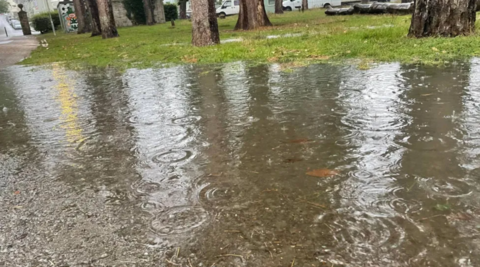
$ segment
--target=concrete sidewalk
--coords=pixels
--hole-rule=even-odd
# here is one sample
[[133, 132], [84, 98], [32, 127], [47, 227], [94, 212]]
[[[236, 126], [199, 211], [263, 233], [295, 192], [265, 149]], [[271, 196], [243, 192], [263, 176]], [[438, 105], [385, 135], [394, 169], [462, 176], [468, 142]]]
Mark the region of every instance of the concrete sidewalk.
[[0, 69], [7, 67], [16, 63], [20, 61], [29, 56], [31, 52], [38, 46], [38, 40], [33, 36], [20, 36], [16, 37], [12, 37], [8, 38], [4, 37], [0, 37]]

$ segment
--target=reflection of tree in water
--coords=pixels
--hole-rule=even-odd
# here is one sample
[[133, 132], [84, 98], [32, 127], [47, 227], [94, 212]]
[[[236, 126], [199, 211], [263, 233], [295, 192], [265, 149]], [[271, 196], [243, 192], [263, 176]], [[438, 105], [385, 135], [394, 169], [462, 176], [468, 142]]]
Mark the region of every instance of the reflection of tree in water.
[[[315, 68], [308, 69], [304, 77], [299, 78], [294, 74], [277, 73], [275, 67], [265, 66], [249, 67], [245, 73], [246, 78], [238, 78], [236, 84], [246, 85], [238, 90], [248, 90], [247, 97], [239, 92], [231, 93], [227, 87], [223, 89], [226, 93], [219, 93], [216, 102], [226, 98], [225, 110], [218, 109], [230, 115], [223, 120], [229, 122], [225, 131], [227, 140], [238, 140], [237, 146], [231, 146], [233, 153], [232, 157], [238, 158], [238, 165], [228, 172], [232, 177], [220, 177], [237, 183], [236, 189], [240, 189], [241, 196], [237, 196], [228, 206], [222, 208], [213, 232], [206, 231], [201, 237], [214, 243], [211, 247], [216, 248], [206, 254], [206, 258], [221, 254], [238, 254], [248, 258], [247, 263], [262, 266], [280, 264], [291, 264], [292, 259], [296, 257], [296, 264], [319, 262], [313, 256], [319, 247], [328, 243], [328, 229], [320, 225], [312, 228], [312, 218], [316, 217], [322, 210], [307, 202], [328, 205], [329, 196], [323, 193], [325, 189], [324, 185], [318, 185], [315, 179], [305, 178], [306, 168], [327, 165], [333, 168], [343, 158], [341, 149], [329, 154], [324, 148], [337, 150], [338, 146], [333, 144], [341, 138], [342, 130], [337, 127], [338, 120], [332, 110], [342, 112], [334, 100], [338, 94], [334, 90], [339, 88], [338, 68], [322, 68], [322, 74], [319, 78]], [[224, 258], [218, 263], [233, 262], [240, 264], [240, 258]], [[309, 139], [307, 143], [295, 142], [296, 139]], [[222, 82], [224, 86], [228, 86], [228, 82]], [[324, 84], [330, 83], [330, 88]]]
[[345, 70], [338, 102], [344, 108], [344, 113], [339, 115], [341, 128], [345, 129], [347, 133], [341, 143], [343, 150], [348, 151], [347, 155], [344, 159], [339, 183], [333, 187], [334, 196], [332, 200], [335, 211], [326, 214], [321, 221], [332, 229], [332, 234], [335, 241], [334, 249], [322, 257], [326, 262], [335, 259], [354, 265], [367, 264], [377, 264], [381, 262], [394, 262], [402, 256], [396, 249], [403, 241], [402, 221], [397, 220], [395, 210], [390, 206], [394, 198], [395, 186], [393, 177], [396, 171], [396, 166], [404, 151], [398, 148], [394, 141], [404, 123], [405, 119], [401, 113], [403, 102], [399, 97], [401, 90], [397, 76], [399, 68], [399, 64], [385, 64], [365, 71], [361, 71], [351, 68]]
[[98, 70], [87, 73], [82, 94], [90, 104], [90, 110], [84, 112], [91, 113], [91, 119], [82, 123], [84, 139], [78, 143], [76, 156], [73, 160], [73, 164], [65, 166], [65, 178], [75, 184], [82, 180], [82, 185], [101, 187], [105, 190], [115, 190], [112, 194], [121, 194], [122, 201], [126, 201], [126, 193], [129, 187], [129, 182], [133, 182], [136, 177], [134, 166], [136, 164], [132, 149], [134, 145], [132, 142], [133, 138], [131, 129], [125, 122], [128, 104], [128, 98], [125, 94], [122, 82], [121, 75], [110, 70]]
[[478, 255], [478, 249], [472, 251], [472, 242], [466, 242], [465, 236], [472, 233], [461, 233], [457, 228], [454, 221], [449, 219], [463, 213], [465, 208], [462, 199], [472, 191], [472, 181], [467, 178], [465, 169], [460, 165], [464, 134], [461, 123], [464, 110], [464, 101], [462, 97], [468, 84], [469, 66], [460, 66], [441, 68], [425, 67], [402, 67], [402, 76], [404, 86], [408, 88], [402, 96], [407, 104], [404, 111], [410, 118], [409, 124], [404, 127], [401, 134], [396, 138], [396, 142], [406, 149], [401, 161], [397, 179], [400, 188], [396, 195], [402, 205], [396, 206], [397, 210], [412, 218], [414, 223], [406, 231], [404, 253], [412, 258], [410, 262], [421, 265], [430, 264], [437, 266], [452, 266], [466, 260], [461, 258], [469, 257], [475, 261], [471, 253]]
[[[5, 152], [12, 148], [18, 149], [22, 146], [19, 145], [29, 145], [30, 138], [23, 111], [20, 105], [19, 100], [15, 92], [15, 84], [12, 78], [7, 71], [0, 71], [0, 145], [0, 150]], [[34, 148], [29, 146], [30, 149]]]

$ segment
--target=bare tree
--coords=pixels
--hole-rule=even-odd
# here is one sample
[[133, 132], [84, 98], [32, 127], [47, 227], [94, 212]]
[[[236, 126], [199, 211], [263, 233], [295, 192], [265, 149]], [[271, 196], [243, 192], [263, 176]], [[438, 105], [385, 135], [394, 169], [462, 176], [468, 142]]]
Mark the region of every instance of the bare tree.
[[216, 44], [220, 43], [220, 39], [219, 34], [218, 25], [215, 8], [215, 0], [192, 0], [191, 4], [192, 14], [192, 44], [195, 46], [204, 46]]
[[146, 24], [149, 25], [153, 25], [156, 23], [154, 17], [154, 11], [153, 4], [151, 0], [142, 0], [143, 4], [146, 21]]
[[283, 14], [283, 0], [275, 0], [275, 14]]
[[413, 14], [409, 31], [409, 36], [420, 38], [420, 37], [435, 36], [452, 37], [462, 35], [468, 35], [474, 32], [476, 17], [476, 5], [475, 0], [416, 0]]
[[101, 28], [102, 34], [102, 38], [104, 39], [117, 37], [119, 36], [118, 32], [116, 28], [115, 22], [113, 14], [113, 10], [111, 2], [108, 0], [96, 0], [97, 2]]
[[301, 11], [304, 12], [304, 10], [308, 10], [308, 0], [302, 0], [302, 4]]
[[78, 28], [77, 27], [77, 32], [78, 34], [82, 34], [87, 32], [91, 32], [91, 26], [84, 0], [73, 0], [73, 2], [75, 10], [75, 14], [77, 18]]
[[234, 30], [241, 30], [239, 29], [248, 30], [255, 29], [259, 27], [266, 26], [272, 26], [272, 25], [266, 13], [264, 2], [263, 0], [240, 0], [240, 10], [237, 23]]
[[88, 5], [91, 16], [91, 24], [92, 32], [91, 37], [97, 36], [102, 34], [101, 27], [100, 19], [98, 11], [98, 6], [96, 0], [87, 0]]

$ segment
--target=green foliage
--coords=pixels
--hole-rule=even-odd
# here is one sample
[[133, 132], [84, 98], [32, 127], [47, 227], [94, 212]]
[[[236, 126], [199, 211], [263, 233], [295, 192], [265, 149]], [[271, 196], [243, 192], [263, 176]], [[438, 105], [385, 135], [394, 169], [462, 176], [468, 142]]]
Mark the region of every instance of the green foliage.
[[166, 4], [164, 5], [165, 15], [166, 21], [176, 20], [178, 19], [178, 15], [177, 6], [174, 4]]
[[[46, 13], [41, 13], [34, 16], [31, 19], [34, 29], [41, 32], [41, 33], [45, 33], [52, 30], [49, 13], [45, 12]], [[52, 19], [55, 26], [57, 29], [60, 24], [59, 14], [56, 12], [51, 12]]]
[[0, 0], [0, 14], [3, 13], [8, 13], [9, 9], [9, 5], [10, 6], [8, 2], [5, 0]]
[[127, 12], [127, 17], [136, 25], [142, 24], [142, 25], [146, 24], [146, 17], [144, 8], [142, 0], [123, 0], [123, 4]]
[[[86, 66], [111, 66], [119, 68], [128, 68], [132, 67], [143, 68], [162, 66], [166, 63], [180, 64], [196, 62], [202, 64], [221, 63], [243, 61], [255, 64], [274, 62], [280, 64], [283, 69], [321, 62], [360, 63], [360, 68], [365, 69], [373, 62], [396, 62], [434, 65], [468, 59], [480, 56], [480, 30], [470, 36], [451, 38], [426, 38], [416, 39], [407, 37], [411, 16], [374, 15], [333, 16], [327, 17], [322, 9], [312, 9], [303, 13], [290, 12], [280, 15], [269, 14], [269, 18], [275, 27], [267, 27], [252, 31], [232, 31], [239, 17], [233, 16], [218, 21], [221, 40], [242, 39], [238, 42], [229, 42], [218, 45], [198, 48], [191, 45], [192, 31], [191, 22], [187, 20], [179, 20], [173, 29], [169, 23], [145, 26], [119, 28], [120, 38], [104, 40], [100, 37], [91, 38], [87, 35], [76, 35], [58, 34], [57, 38], [50, 33], [41, 37], [47, 39], [50, 49], [40, 47], [22, 64], [45, 64], [62, 61], [75, 67]], [[480, 19], [476, 24], [477, 30], [480, 26]], [[266, 38], [273, 35], [279, 38]]]

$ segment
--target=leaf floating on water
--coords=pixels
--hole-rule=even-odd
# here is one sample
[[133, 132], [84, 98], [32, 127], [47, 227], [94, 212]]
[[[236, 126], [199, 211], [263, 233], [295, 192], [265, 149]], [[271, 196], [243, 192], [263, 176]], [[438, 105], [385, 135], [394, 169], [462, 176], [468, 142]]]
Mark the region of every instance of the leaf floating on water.
[[325, 169], [317, 169], [310, 171], [306, 173], [307, 175], [317, 177], [323, 178], [326, 177], [334, 176], [339, 174], [339, 172], [335, 170]]

